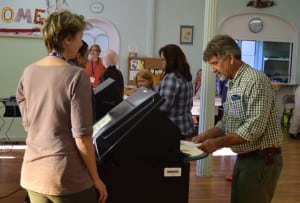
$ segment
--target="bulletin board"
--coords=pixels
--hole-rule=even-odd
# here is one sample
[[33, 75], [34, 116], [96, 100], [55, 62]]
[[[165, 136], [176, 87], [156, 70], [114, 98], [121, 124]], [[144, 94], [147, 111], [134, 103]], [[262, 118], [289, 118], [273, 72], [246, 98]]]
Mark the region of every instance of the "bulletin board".
[[149, 69], [152, 73], [154, 77], [154, 86], [155, 86], [159, 83], [163, 76], [163, 69], [159, 58], [147, 57], [128, 57], [128, 85], [135, 85], [135, 77], [138, 72], [143, 69]]

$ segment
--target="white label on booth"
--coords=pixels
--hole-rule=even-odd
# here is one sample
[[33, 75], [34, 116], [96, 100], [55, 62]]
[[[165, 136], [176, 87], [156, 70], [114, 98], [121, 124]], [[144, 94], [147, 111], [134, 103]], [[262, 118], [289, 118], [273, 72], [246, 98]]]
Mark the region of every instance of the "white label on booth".
[[175, 167], [166, 167], [168, 168], [164, 168], [164, 177], [180, 177], [181, 175], [181, 170], [182, 172], [181, 168]]

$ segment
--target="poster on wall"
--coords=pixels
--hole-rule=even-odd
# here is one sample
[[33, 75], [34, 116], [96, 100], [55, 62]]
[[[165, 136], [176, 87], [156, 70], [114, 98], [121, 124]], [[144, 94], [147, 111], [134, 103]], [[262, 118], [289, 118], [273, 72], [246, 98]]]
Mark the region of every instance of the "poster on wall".
[[40, 32], [44, 19], [52, 12], [59, 9], [70, 9], [70, 5], [68, 1], [71, 0], [41, 0], [37, 1], [31, 0], [22, 1], [18, 0], [10, 0], [8, 1], [1, 1], [0, 6], [1, 17], [0, 26], [0, 34], [3, 35], [28, 36], [40, 36], [41, 34]]
[[136, 74], [141, 70], [145, 68], [144, 65], [145, 63], [143, 59], [131, 59], [130, 62], [129, 76], [129, 80], [135, 80]]
[[0, 34], [3, 35], [26, 36], [41, 36], [41, 30], [44, 19], [51, 13], [56, 10], [61, 9], [65, 9], [72, 10], [71, 7], [71, 0], [22, 0], [24, 1], [16, 0], [1, 0], [0, 5], [0, 15], [1, 13], [0, 22]]

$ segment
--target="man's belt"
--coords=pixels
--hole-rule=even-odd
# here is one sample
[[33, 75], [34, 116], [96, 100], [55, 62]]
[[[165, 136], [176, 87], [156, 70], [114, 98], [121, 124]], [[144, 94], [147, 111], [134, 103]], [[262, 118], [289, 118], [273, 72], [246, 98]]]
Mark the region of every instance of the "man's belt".
[[242, 154], [238, 154], [237, 157], [239, 159], [243, 159], [256, 156], [260, 156], [264, 157], [267, 165], [272, 165], [274, 162], [273, 156], [276, 154], [282, 153], [281, 152], [281, 148], [266, 148], [262, 150], [257, 150]]

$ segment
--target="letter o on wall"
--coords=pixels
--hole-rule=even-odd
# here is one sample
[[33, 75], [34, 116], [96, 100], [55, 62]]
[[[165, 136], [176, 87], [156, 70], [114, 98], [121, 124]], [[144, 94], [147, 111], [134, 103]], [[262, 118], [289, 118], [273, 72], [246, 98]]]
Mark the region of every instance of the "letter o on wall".
[[1, 18], [4, 23], [11, 23], [13, 20], [14, 14], [14, 10], [12, 8], [8, 7], [4, 7], [1, 12]]

